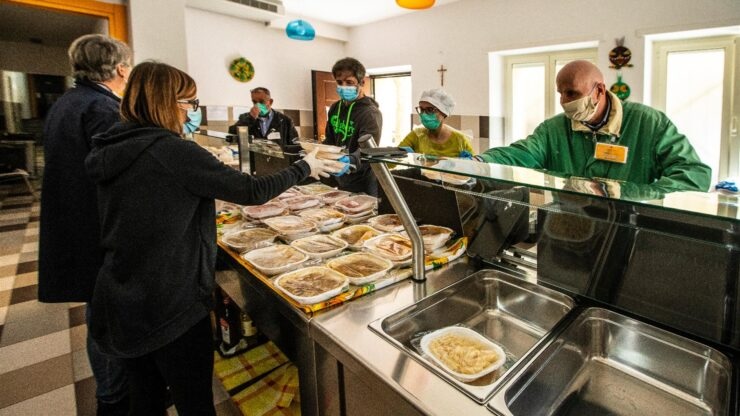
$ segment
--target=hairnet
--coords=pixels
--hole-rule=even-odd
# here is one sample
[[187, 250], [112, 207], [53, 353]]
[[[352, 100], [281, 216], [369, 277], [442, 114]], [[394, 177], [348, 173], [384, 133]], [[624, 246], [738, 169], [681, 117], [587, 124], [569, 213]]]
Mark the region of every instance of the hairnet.
[[428, 102], [433, 105], [446, 116], [450, 115], [454, 109], [455, 103], [452, 97], [442, 89], [435, 88], [423, 91], [419, 101], [424, 101]]

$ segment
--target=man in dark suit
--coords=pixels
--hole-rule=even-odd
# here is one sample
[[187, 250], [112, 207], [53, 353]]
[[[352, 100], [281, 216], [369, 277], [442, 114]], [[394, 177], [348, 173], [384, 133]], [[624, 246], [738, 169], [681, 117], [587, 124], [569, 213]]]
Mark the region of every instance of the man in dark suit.
[[253, 106], [248, 113], [241, 114], [235, 124], [229, 127], [229, 134], [237, 134], [237, 126], [247, 126], [249, 135], [259, 139], [267, 139], [272, 140], [279, 144], [284, 150], [291, 151], [296, 151], [300, 148], [295, 146], [299, 136], [292, 120], [284, 114], [272, 108], [273, 102], [270, 92], [267, 88], [262, 87], [258, 87], [250, 91]]

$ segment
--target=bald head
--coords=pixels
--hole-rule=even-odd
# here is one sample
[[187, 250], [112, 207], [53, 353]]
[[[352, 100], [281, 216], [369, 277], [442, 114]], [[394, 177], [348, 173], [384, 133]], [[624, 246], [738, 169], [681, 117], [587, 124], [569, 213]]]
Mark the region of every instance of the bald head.
[[[598, 103], [606, 97], [606, 89], [603, 75], [596, 65], [584, 60], [578, 60], [566, 64], [558, 73], [556, 78], [557, 90], [560, 95], [560, 101], [561, 105], [577, 100], [588, 95], [593, 97], [594, 102]], [[603, 116], [606, 106], [601, 105], [597, 109], [597, 113], [588, 121], [598, 120]]]

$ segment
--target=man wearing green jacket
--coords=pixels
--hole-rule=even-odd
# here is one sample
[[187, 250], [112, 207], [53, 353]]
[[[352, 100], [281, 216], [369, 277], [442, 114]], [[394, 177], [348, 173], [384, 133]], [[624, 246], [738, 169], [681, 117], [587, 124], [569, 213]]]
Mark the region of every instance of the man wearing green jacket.
[[587, 61], [573, 61], [562, 68], [555, 80], [564, 112], [542, 122], [530, 136], [507, 147], [493, 148], [475, 157], [480, 161], [552, 171], [563, 174], [594, 178], [606, 178], [651, 185], [664, 191], [707, 191], [710, 185], [711, 169], [700, 160], [688, 140], [662, 112], [641, 104], [621, 101], [606, 88], [602, 72], [593, 64]]

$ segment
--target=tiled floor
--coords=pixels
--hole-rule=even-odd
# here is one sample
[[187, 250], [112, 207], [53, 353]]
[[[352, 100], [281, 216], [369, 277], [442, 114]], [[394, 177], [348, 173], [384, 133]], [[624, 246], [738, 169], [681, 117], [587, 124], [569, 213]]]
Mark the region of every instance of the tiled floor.
[[[37, 302], [37, 268], [39, 221], [39, 203], [32, 200], [23, 183], [0, 184], [0, 416], [13, 415], [95, 415], [94, 381], [86, 354], [86, 326], [84, 322], [84, 304], [74, 303], [49, 304]], [[214, 394], [218, 415], [242, 415], [218, 382], [214, 377]], [[177, 415], [172, 407], [168, 413]]]

